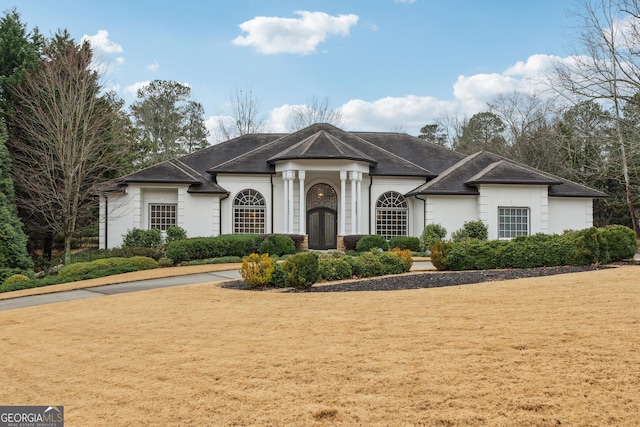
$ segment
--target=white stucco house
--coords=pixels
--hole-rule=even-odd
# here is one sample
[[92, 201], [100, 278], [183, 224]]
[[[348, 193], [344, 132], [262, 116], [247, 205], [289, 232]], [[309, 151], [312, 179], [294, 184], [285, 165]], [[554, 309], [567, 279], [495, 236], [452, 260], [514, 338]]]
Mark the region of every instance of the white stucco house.
[[245, 135], [176, 159], [166, 161], [108, 182], [100, 190], [100, 248], [120, 247], [127, 230], [157, 228], [163, 230], [172, 224], [184, 228], [190, 237], [237, 233], [282, 233], [307, 235], [310, 249], [327, 249], [340, 247], [342, 236], [353, 234], [379, 234], [389, 238], [396, 236], [419, 236], [427, 224], [436, 223], [445, 227], [450, 233], [461, 228], [466, 221], [481, 220], [487, 225], [490, 239], [507, 239], [520, 235], [539, 233], [560, 233], [567, 229], [589, 228], [593, 221], [593, 199], [607, 196], [598, 191], [512, 161], [488, 152], [480, 152], [467, 156], [403, 133], [381, 132], [348, 132], [328, 124], [316, 124], [290, 134], [270, 133]]

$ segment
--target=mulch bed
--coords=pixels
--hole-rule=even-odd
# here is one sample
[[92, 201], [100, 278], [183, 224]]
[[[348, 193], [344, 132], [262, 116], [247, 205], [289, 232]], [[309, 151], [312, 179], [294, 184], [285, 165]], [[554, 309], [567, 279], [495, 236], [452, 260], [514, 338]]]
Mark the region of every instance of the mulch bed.
[[[295, 289], [283, 289], [282, 292], [341, 292], [364, 291], [383, 291], [428, 288], [451, 286], [531, 277], [535, 277], [596, 270], [611, 267], [603, 266], [562, 266], [558, 267], [545, 267], [522, 269], [487, 270], [477, 271], [433, 272], [412, 273], [349, 281], [344, 281], [328, 283], [318, 283], [308, 289], [301, 290]], [[224, 288], [240, 290], [267, 290], [276, 288], [261, 288], [257, 289], [248, 287], [243, 281], [235, 281], [222, 284]]]

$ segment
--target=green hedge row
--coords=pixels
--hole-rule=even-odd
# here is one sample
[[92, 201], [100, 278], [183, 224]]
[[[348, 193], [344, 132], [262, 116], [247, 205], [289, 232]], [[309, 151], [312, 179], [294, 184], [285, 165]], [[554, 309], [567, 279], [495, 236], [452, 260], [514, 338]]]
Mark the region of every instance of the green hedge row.
[[105, 258], [87, 262], [82, 262], [70, 264], [64, 267], [58, 272], [58, 276], [63, 277], [71, 277], [85, 275], [92, 272], [102, 270], [111, 269], [115, 267], [130, 267], [133, 271], [151, 269], [158, 267], [158, 262], [149, 257], [138, 256], [134, 256], [129, 258]]
[[261, 241], [261, 236], [257, 234], [231, 234], [212, 237], [203, 237], [180, 240], [175, 241], [168, 244], [166, 250], [166, 256], [178, 264], [182, 262], [203, 259], [233, 256], [244, 257], [257, 252]]
[[635, 233], [627, 227], [615, 225], [601, 228], [592, 227], [584, 230], [566, 232], [560, 235], [539, 234], [528, 236], [521, 236], [509, 241], [494, 240], [490, 241], [467, 240], [442, 243], [432, 246], [432, 261], [439, 270], [477, 270], [507, 268], [529, 268], [549, 266], [603, 264], [633, 258], [637, 249], [637, 243]]

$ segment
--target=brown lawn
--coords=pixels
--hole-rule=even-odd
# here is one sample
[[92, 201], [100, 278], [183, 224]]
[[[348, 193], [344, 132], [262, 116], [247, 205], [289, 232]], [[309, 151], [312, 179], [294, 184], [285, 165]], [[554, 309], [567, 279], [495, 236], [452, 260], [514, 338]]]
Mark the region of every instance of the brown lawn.
[[2, 367], [0, 371], [0, 405], [65, 405], [65, 426], [227, 426], [231, 425], [294, 426], [334, 425], [339, 426], [487, 425], [496, 426], [634, 426], [640, 423], [640, 268], [631, 266], [592, 272], [445, 288], [388, 292], [290, 294], [225, 290], [211, 284], [184, 286], [0, 312]]

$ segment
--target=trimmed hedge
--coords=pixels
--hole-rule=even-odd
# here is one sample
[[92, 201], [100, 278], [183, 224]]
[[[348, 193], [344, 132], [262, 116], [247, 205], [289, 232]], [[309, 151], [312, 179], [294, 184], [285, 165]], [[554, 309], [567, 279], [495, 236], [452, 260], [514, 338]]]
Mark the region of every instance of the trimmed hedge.
[[179, 240], [169, 243], [166, 250], [166, 256], [171, 259], [177, 264], [187, 261], [232, 256], [244, 257], [258, 252], [261, 236], [256, 234], [231, 234], [212, 237], [202, 237]]
[[570, 231], [560, 235], [539, 234], [518, 237], [508, 241], [480, 241], [472, 239], [432, 246], [432, 262], [437, 269], [464, 270], [475, 270], [505, 268], [528, 268], [570, 265], [602, 264], [631, 258], [636, 254], [635, 232], [621, 225], [602, 228], [593, 227], [578, 231]]
[[134, 271], [158, 268], [158, 262], [153, 259], [148, 257], [135, 256], [130, 258], [106, 258], [88, 262], [83, 262], [71, 264], [64, 267], [58, 272], [58, 276], [66, 278], [85, 275], [93, 272], [115, 268], [123, 267], [129, 271]]
[[361, 238], [358, 242], [355, 249], [359, 252], [367, 252], [372, 249], [377, 248], [381, 249], [385, 251], [389, 249], [389, 245], [387, 241], [384, 236], [378, 235], [366, 235]]
[[161, 246], [163, 243], [163, 237], [161, 231], [158, 229], [141, 229], [135, 228], [127, 231], [127, 232], [123, 237], [123, 246], [128, 247], [138, 247], [155, 248]]
[[420, 239], [416, 237], [410, 237], [401, 236], [390, 239], [388, 246], [390, 248], [398, 248], [403, 250], [407, 249], [413, 252], [417, 252], [421, 250]]

